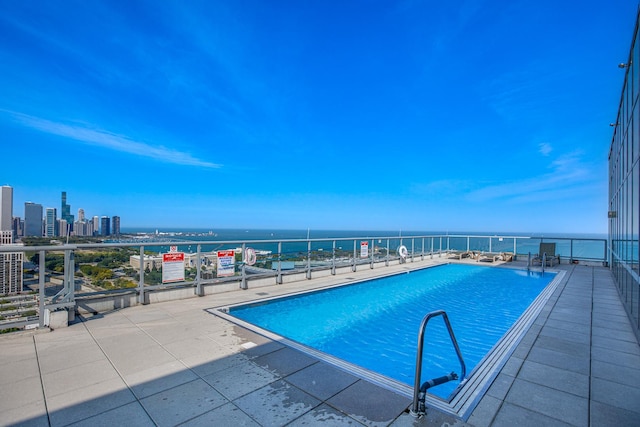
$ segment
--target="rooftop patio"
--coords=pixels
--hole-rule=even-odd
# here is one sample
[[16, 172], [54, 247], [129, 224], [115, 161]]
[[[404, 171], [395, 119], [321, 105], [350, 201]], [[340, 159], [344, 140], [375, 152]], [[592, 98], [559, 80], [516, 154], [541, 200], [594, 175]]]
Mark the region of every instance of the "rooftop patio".
[[[391, 426], [428, 425], [521, 426], [560, 425], [586, 426], [635, 425], [640, 417], [640, 349], [608, 268], [576, 264], [564, 264], [554, 267], [567, 273], [523, 339], [466, 420], [432, 409], [420, 420], [405, 411], [412, 404], [409, 399], [210, 314], [205, 309], [380, 275], [380, 270], [364, 268], [345, 276], [331, 276], [261, 288], [235, 291], [175, 301], [143, 305], [81, 318], [71, 325], [51, 332], [36, 331], [0, 336], [0, 419], [2, 425], [35, 425], [39, 426], [94, 425], [243, 425], [247, 426], [348, 425]], [[439, 258], [387, 267], [383, 274], [452, 260]], [[509, 267], [526, 265], [514, 261]]]

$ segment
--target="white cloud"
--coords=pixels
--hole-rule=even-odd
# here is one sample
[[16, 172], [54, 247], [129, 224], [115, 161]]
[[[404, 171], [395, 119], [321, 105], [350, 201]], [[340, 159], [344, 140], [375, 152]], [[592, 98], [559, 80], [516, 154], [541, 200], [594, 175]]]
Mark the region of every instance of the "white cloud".
[[116, 151], [154, 159], [167, 163], [208, 168], [220, 168], [221, 165], [198, 159], [188, 153], [161, 146], [133, 140], [125, 136], [99, 129], [92, 129], [86, 126], [75, 124], [71, 125], [56, 122], [15, 112], [6, 111], [18, 122], [25, 126], [48, 134], [66, 137], [85, 144], [98, 146]]
[[539, 146], [539, 151], [544, 157], [549, 156], [549, 155], [553, 150], [552, 146], [548, 143], [540, 143]]
[[601, 187], [601, 181], [589, 165], [584, 164], [581, 160], [579, 153], [571, 153], [553, 160], [550, 165], [551, 171], [539, 176], [517, 181], [506, 181], [500, 184], [488, 185], [468, 193], [467, 198], [474, 202], [487, 202], [501, 199], [521, 203], [527, 203], [550, 200], [560, 200], [590, 193], [597, 187]]

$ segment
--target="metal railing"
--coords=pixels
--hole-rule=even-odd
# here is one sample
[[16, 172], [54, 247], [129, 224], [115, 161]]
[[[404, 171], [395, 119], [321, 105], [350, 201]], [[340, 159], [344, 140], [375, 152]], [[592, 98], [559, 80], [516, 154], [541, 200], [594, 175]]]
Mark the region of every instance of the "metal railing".
[[[288, 276], [302, 275], [309, 280], [319, 271], [335, 275], [340, 271], [354, 271], [361, 267], [371, 268], [389, 266], [391, 262], [412, 262], [442, 255], [450, 251], [466, 249], [481, 252], [511, 252], [516, 256], [538, 251], [540, 242], [556, 242], [558, 255], [570, 262], [581, 260], [607, 263], [607, 239], [564, 238], [560, 237], [548, 238], [520, 236], [440, 235], [411, 236], [352, 237], [313, 239], [174, 241], [153, 242], [155, 241], [31, 246], [8, 245], [0, 247], [0, 255], [21, 252], [25, 264], [22, 280], [24, 292], [37, 294], [39, 326], [44, 326], [45, 311], [73, 309], [79, 299], [84, 299], [134, 293], [137, 304], [147, 304], [149, 292], [193, 287], [193, 295], [204, 296], [206, 286], [237, 284], [240, 289], [247, 289], [252, 280], [273, 280], [273, 284], [282, 284]], [[162, 253], [176, 250], [185, 253], [185, 277], [178, 281], [164, 281], [159, 279], [162, 272]], [[232, 274], [223, 276], [218, 274], [217, 253], [222, 250], [234, 250]], [[128, 255], [128, 262], [120, 259], [118, 267], [107, 265], [101, 268], [100, 254]], [[14, 319], [12, 326], [34, 324], [32, 316], [24, 320]], [[246, 257], [248, 247], [255, 251], [255, 263], [248, 265]], [[407, 248], [406, 257], [401, 257], [397, 250], [402, 246]], [[99, 269], [105, 276], [93, 275]], [[5, 321], [0, 318], [0, 330]], [[96, 254], [93, 259], [86, 254]]]
[[[466, 366], [450, 322], [446, 313], [444, 310], [438, 310], [429, 313], [424, 317], [419, 328], [414, 385], [414, 393], [411, 414], [417, 417], [426, 414], [425, 402], [427, 389], [450, 381], [460, 379], [461, 382], [465, 380], [466, 374]], [[424, 334], [428, 323], [433, 317], [442, 316], [452, 343], [459, 361], [461, 370], [460, 377], [454, 371], [447, 375], [429, 380], [421, 385], [422, 364], [424, 340]]]

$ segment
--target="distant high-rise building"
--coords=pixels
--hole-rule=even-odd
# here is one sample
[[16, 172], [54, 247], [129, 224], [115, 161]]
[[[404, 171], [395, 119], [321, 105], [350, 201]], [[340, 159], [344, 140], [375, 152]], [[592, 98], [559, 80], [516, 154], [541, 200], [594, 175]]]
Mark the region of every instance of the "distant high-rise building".
[[94, 216], [92, 217], [93, 227], [93, 235], [96, 236], [99, 234], [100, 230], [100, 220], [98, 216]]
[[23, 291], [23, 252], [11, 252], [9, 253], [0, 253], [0, 294], [6, 294], [17, 293]]
[[58, 230], [59, 236], [64, 237], [71, 234], [70, 233], [70, 228], [66, 220], [62, 219], [57, 220], [58, 226]]
[[46, 208], [45, 213], [45, 237], [54, 237], [59, 235], [58, 229], [57, 216], [57, 212], [56, 208]]
[[119, 234], [120, 236], [120, 217], [118, 216], [114, 216], [112, 217], [112, 221], [111, 234], [118, 236]]
[[0, 231], [5, 231], [13, 229], [12, 225], [13, 217], [13, 188], [9, 186], [2, 186], [0, 189]]
[[67, 195], [65, 191], [63, 191], [61, 195], [61, 219], [64, 219], [69, 224], [72, 226], [74, 222], [74, 217], [70, 212], [71, 206], [67, 204]]
[[18, 238], [23, 236], [24, 234], [23, 229], [24, 231], [24, 221], [19, 217], [14, 217], [13, 220], [13, 227], [12, 225], [13, 234], [14, 238]]
[[101, 217], [101, 223], [100, 234], [103, 236], [108, 236], [111, 234], [110, 229], [110, 219], [108, 216], [105, 216]]
[[13, 231], [11, 230], [7, 230], [1, 231], [0, 229], [0, 246], [3, 245], [9, 245], [13, 244]]
[[86, 222], [82, 221], [76, 220], [73, 227], [75, 236], [86, 236]]
[[24, 236], [28, 236], [43, 237], [43, 210], [42, 205], [30, 202], [25, 202], [25, 223]]
[[93, 219], [89, 221], [85, 221], [85, 227], [86, 225], [85, 231], [85, 235], [88, 236], [93, 236], [96, 234], [95, 231]]
[[85, 221], [85, 214], [84, 209], [80, 208], [78, 210], [78, 221]]
[[[0, 253], [0, 293], [3, 294], [22, 292], [23, 288], [23, 256], [22, 252], [13, 252], [9, 253]], [[9, 245], [14, 243], [13, 193], [13, 188], [9, 186], [2, 186], [0, 189], [0, 245]], [[18, 225], [20, 225], [20, 221], [18, 217]], [[42, 218], [39, 219], [41, 224]]]

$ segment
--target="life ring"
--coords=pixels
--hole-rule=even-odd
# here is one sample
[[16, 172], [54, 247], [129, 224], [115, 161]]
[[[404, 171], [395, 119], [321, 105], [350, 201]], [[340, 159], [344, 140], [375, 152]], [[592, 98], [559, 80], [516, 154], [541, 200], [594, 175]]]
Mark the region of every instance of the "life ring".
[[403, 245], [399, 246], [397, 251], [400, 257], [400, 258], [404, 259], [408, 256], [408, 252], [407, 248]]
[[246, 248], [245, 253], [245, 263], [250, 266], [255, 264], [256, 260], [256, 253], [254, 249], [252, 248]]

